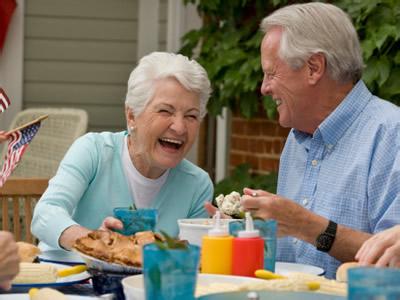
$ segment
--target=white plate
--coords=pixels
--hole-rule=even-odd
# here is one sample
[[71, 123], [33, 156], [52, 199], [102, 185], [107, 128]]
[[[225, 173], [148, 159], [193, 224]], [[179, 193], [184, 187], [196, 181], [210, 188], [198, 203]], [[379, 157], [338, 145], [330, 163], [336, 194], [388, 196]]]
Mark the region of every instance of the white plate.
[[[25, 287], [49, 287], [66, 286], [82, 282], [90, 278], [91, 276], [88, 272], [84, 271], [84, 272], [78, 274], [74, 274], [69, 276], [63, 277], [58, 278], [56, 282], [42, 283], [25, 283], [27, 284], [20, 283], [16, 283], [12, 284], [12, 287], [16, 288]], [[53, 265], [58, 269], [68, 268], [71, 266], [66, 265], [58, 264], [49, 263]]]
[[[232, 286], [236, 286], [240, 284], [249, 283], [261, 283], [265, 280], [256, 278], [237, 276], [223, 275], [209, 274], [205, 274], [199, 273], [197, 280], [197, 286], [201, 286], [204, 290], [207, 286], [214, 284], [228, 284]], [[144, 300], [145, 298], [144, 290], [143, 275], [140, 274], [127, 277], [122, 280], [122, 283], [126, 300]]]
[[[0, 296], [0, 300], [28, 300], [30, 299], [28, 294], [1, 294]], [[101, 298], [89, 296], [70, 295], [65, 295], [67, 296], [69, 300], [92, 300], [99, 299]]]
[[77, 253], [84, 261], [88, 268], [96, 269], [96, 270], [112, 272], [121, 273], [134, 274], [138, 274], [142, 273], [142, 268], [118, 264], [116, 263], [110, 263], [93, 257], [85, 254], [75, 249], [72, 250]]
[[48, 262], [64, 264], [72, 265], [83, 264], [85, 263], [83, 259], [76, 253], [71, 251], [57, 250], [47, 250], [38, 255], [39, 260], [44, 262]]
[[288, 273], [297, 272], [305, 273], [315, 275], [323, 275], [325, 272], [322, 268], [315, 266], [297, 263], [281, 262], [276, 262], [275, 269], [275, 273], [283, 275], [288, 275]]

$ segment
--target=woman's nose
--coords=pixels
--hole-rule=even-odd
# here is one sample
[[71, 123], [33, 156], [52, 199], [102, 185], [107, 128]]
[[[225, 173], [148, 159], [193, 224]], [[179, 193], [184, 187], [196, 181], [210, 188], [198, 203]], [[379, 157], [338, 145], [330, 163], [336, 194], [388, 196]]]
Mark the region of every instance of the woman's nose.
[[173, 130], [179, 135], [181, 135], [185, 133], [187, 129], [186, 123], [184, 118], [179, 116], [175, 116], [172, 121], [172, 123], [170, 127]]

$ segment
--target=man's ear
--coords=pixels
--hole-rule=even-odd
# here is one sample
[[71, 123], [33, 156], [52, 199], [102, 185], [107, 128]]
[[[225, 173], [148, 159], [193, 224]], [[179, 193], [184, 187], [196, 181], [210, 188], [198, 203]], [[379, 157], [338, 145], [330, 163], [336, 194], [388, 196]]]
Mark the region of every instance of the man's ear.
[[326, 59], [323, 53], [315, 53], [307, 60], [308, 76], [308, 80], [310, 84], [315, 85], [320, 79], [324, 74], [326, 69]]

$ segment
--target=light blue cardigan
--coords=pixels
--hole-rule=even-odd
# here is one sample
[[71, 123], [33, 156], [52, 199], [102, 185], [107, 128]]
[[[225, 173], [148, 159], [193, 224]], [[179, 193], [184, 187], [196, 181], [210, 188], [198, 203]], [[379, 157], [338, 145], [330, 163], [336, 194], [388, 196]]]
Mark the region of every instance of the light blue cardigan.
[[[32, 233], [41, 241], [53, 248], [60, 249], [58, 241], [62, 232], [71, 225], [79, 224], [90, 229], [97, 229], [105, 218], [113, 215], [113, 208], [131, 206], [134, 202], [127, 183], [122, 166], [121, 153], [126, 132], [111, 133], [105, 132], [101, 133], [89, 133], [75, 141], [60, 164], [57, 174], [49, 181], [49, 186], [36, 206], [34, 212], [31, 227]], [[194, 218], [207, 217], [203, 202], [212, 200], [213, 192], [213, 186], [209, 176], [205, 171], [186, 160], [184, 160], [174, 168], [170, 170], [167, 180], [154, 200], [151, 207], [158, 209], [158, 219], [157, 230], [161, 229], [174, 236], [178, 234], [177, 218]]]

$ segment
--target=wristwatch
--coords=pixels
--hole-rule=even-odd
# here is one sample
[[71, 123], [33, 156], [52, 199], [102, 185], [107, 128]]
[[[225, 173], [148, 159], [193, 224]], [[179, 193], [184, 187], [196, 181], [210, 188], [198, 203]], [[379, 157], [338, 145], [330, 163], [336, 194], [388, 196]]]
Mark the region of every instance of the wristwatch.
[[324, 252], [329, 252], [334, 242], [336, 236], [337, 228], [337, 223], [333, 222], [334, 221], [329, 220], [329, 223], [325, 231], [323, 232], [319, 235], [318, 236], [316, 240], [316, 246], [317, 250]]

